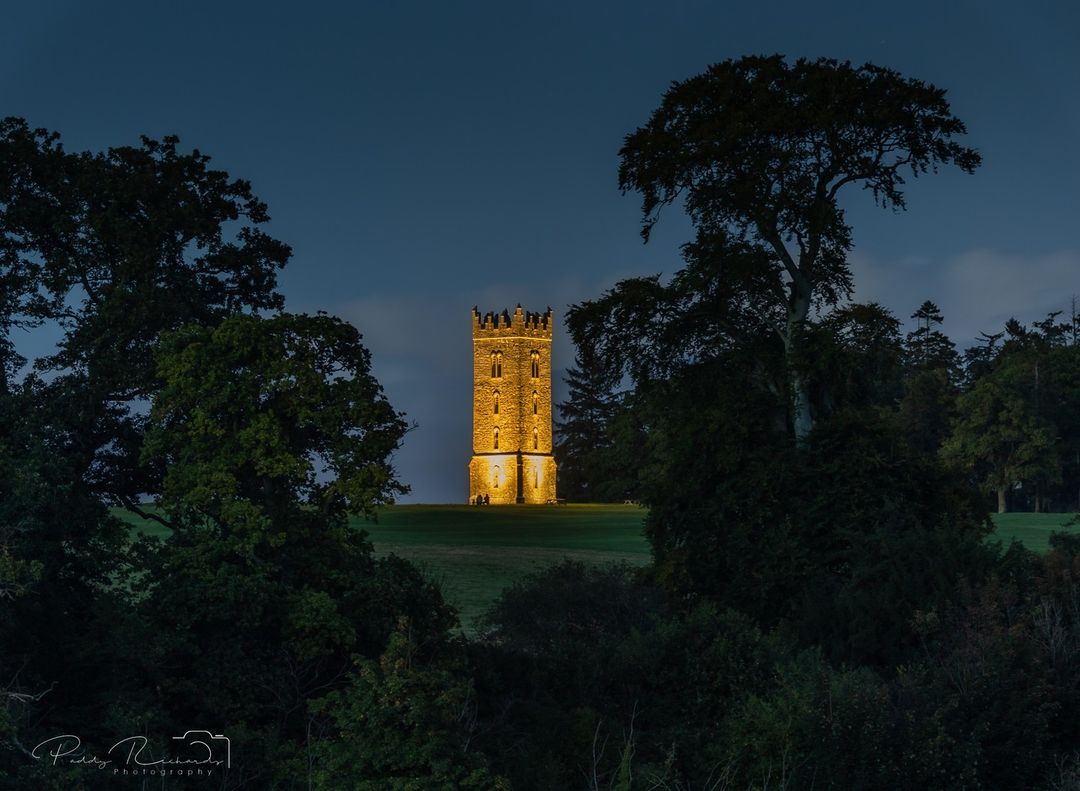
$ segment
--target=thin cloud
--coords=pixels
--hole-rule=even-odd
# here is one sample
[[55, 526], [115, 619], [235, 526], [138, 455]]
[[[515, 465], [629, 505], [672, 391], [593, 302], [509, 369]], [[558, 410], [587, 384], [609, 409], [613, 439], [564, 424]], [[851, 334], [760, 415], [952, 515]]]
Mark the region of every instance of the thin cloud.
[[394, 460], [400, 479], [414, 488], [404, 502], [463, 502], [468, 494], [466, 472], [471, 450], [471, 407], [472, 389], [470, 311], [475, 304], [481, 312], [511, 310], [520, 302], [525, 309], [536, 311], [551, 306], [555, 313], [553, 386], [556, 404], [565, 398], [564, 370], [573, 364], [574, 350], [565, 329], [565, 311], [570, 304], [597, 296], [627, 274], [615, 273], [596, 280], [580, 275], [562, 276], [545, 283], [544, 288], [498, 283], [456, 292], [416, 290], [408, 294], [374, 294], [334, 305], [330, 311], [355, 325], [363, 335], [365, 344], [372, 354], [373, 371], [396, 410], [405, 412], [409, 421], [415, 423]]
[[1080, 294], [1080, 251], [1070, 250], [1034, 255], [1017, 255], [988, 250], [972, 250], [948, 259], [916, 258], [883, 261], [857, 255], [853, 257], [857, 301], [879, 301], [906, 322], [917, 306], [927, 299], [937, 302], [945, 317], [945, 331], [963, 348], [982, 332], [997, 332], [1011, 316], [1025, 323], [1043, 319], [1051, 311], [1068, 310], [1072, 294]]

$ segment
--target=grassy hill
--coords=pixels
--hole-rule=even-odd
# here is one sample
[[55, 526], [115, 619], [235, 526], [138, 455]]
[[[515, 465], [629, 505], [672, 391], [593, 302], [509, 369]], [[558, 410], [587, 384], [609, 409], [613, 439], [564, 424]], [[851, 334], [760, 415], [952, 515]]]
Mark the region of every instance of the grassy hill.
[[407, 505], [388, 508], [380, 514], [378, 523], [357, 524], [368, 532], [378, 554], [394, 553], [412, 560], [440, 584], [449, 601], [459, 609], [464, 624], [470, 625], [509, 584], [533, 571], [569, 558], [589, 563], [620, 562], [641, 566], [649, 562], [649, 549], [641, 531], [645, 510], [637, 506], [576, 505], [554, 506], [439, 506]]
[[[639, 566], [649, 562], [649, 547], [641, 532], [645, 509], [623, 505], [504, 506], [477, 507], [464, 505], [399, 505], [382, 510], [377, 523], [354, 520], [354, 524], [368, 532], [378, 555], [397, 554], [414, 562], [440, 584], [447, 598], [458, 608], [466, 628], [488, 607], [502, 589], [531, 572], [567, 558], [590, 563], [621, 562]], [[1061, 529], [1080, 533], [1080, 525], [1066, 526], [1074, 514], [995, 514], [995, 537], [1006, 543], [1015, 539], [1037, 552], [1046, 552], [1050, 533]], [[161, 526], [118, 511], [138, 531], [162, 534]]]

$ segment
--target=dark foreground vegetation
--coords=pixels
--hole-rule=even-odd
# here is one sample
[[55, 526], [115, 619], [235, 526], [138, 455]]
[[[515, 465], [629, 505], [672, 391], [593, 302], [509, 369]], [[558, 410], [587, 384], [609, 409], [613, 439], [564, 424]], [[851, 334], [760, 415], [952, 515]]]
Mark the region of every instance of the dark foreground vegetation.
[[[56, 137], [11, 118], [0, 125], [0, 547], [0, 789], [176, 788], [461, 789], [1080, 788], [1080, 735], [1074, 714], [1080, 693], [1080, 541], [1061, 535], [1044, 555], [988, 542], [987, 497], [1005, 507], [1074, 508], [1080, 407], [1077, 320], [1055, 317], [956, 355], [930, 302], [916, 312], [920, 328], [905, 338], [883, 307], [851, 304], [850, 239], [838, 195], [864, 187], [884, 207], [903, 208], [903, 177], [979, 165], [940, 90], [881, 68], [774, 58], [728, 61], [671, 88], [648, 123], [625, 139], [620, 182], [643, 195], [646, 237], [661, 207], [682, 200], [696, 230], [674, 279], [632, 279], [569, 314], [579, 358], [562, 434], [567, 487], [643, 502], [653, 563], [642, 569], [562, 563], [506, 590], [467, 641], [437, 587], [401, 558], [377, 556], [348, 518], [371, 513], [404, 490], [389, 462], [407, 427], [383, 396], [355, 328], [332, 317], [286, 314], [274, 281], [290, 250], [262, 231], [268, 212], [249, 189], [167, 139], [98, 154], [65, 152]], [[211, 775], [185, 776], [160, 763], [135, 776], [118, 740], [145, 737], [144, 761], [177, 754], [174, 738], [197, 728], [232, 739], [228, 763], [194, 763]], [[49, 321], [64, 331], [56, 353], [25, 366], [10, 333]], [[165, 522], [169, 533], [130, 543], [116, 506]], [[78, 736], [82, 750], [53, 758], [39, 744], [64, 734]], [[160, 510], [139, 508], [148, 493]]]

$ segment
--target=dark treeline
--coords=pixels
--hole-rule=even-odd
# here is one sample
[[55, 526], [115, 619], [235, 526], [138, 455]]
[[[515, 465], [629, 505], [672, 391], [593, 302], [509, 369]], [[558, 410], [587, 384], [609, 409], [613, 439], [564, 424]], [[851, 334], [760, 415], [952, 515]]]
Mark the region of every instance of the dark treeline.
[[[879, 304], [848, 304], [809, 324], [808, 329], [827, 343], [841, 348], [823, 347], [813, 384], [813, 414], [825, 416], [860, 405], [892, 412], [905, 426], [906, 438], [914, 450], [940, 458], [951, 468], [964, 473], [972, 487], [985, 496], [987, 507], [997, 511], [1067, 512], [1080, 510], [1080, 318], [1075, 297], [1068, 305], [1027, 326], [1012, 318], [997, 333], [985, 333], [961, 354], [941, 328], [945, 320], [938, 306], [928, 299], [911, 316], [916, 328], [903, 336], [899, 320]], [[577, 333], [584, 340], [573, 368], [568, 372], [569, 400], [560, 406], [563, 418], [558, 425], [561, 494], [577, 502], [611, 502], [638, 499], [649, 484], [650, 474], [639, 464], [650, 434], [641, 409], [645, 388], [627, 387], [627, 380], [609, 377], [589, 339], [594, 327], [585, 323]], [[677, 282], [666, 290], [652, 280], [624, 283], [607, 297], [609, 302], [622, 300], [628, 288], [648, 287], [654, 291], [652, 308], [675, 315], [688, 306]], [[873, 382], [873, 391], [845, 392], [855, 377]], [[630, 327], [622, 344], [647, 343]], [[592, 304], [580, 306], [577, 321], [583, 321]], [[689, 330], [679, 343], [694, 340]]]
[[[437, 587], [399, 558], [378, 559], [347, 515], [370, 514], [404, 489], [389, 463], [408, 426], [384, 399], [356, 330], [334, 317], [286, 314], [275, 280], [291, 251], [261, 230], [269, 215], [245, 182], [231, 179], [171, 138], [98, 154], [65, 152], [56, 137], [12, 118], [0, 125], [0, 354], [0, 789], [194, 788], [361, 789], [1080, 789], [1080, 732], [1073, 714], [1080, 694], [1080, 542], [1061, 534], [1045, 556], [991, 542], [988, 512], [1001, 493], [1010, 508], [1074, 508], [1077, 486], [1078, 351], [1075, 316], [1009, 327], [961, 356], [942, 332], [939, 311], [929, 302], [917, 309], [913, 334], [879, 305], [851, 305], [850, 238], [837, 195], [863, 187], [884, 207], [904, 208], [903, 181], [951, 165], [971, 173], [980, 157], [955, 141], [965, 131], [937, 88], [877, 67], [770, 57], [724, 62], [670, 89], [649, 121], [624, 141], [620, 185], [642, 195], [645, 238], [662, 207], [681, 201], [696, 229], [673, 279], [635, 278], [571, 309], [568, 326], [579, 351], [563, 428], [563, 482], [592, 499], [640, 499], [654, 563], [644, 570], [561, 563], [506, 590], [470, 639], [463, 638]], [[117, 739], [141, 735], [155, 757], [190, 728], [229, 735], [232, 766], [210, 777], [116, 778], [109, 768], [34, 758], [42, 740], [75, 733], [88, 755], [104, 756]], [[12, 332], [53, 321], [64, 330], [56, 353], [29, 364], [16, 355]], [[167, 523], [168, 538], [131, 538], [117, 507]]]

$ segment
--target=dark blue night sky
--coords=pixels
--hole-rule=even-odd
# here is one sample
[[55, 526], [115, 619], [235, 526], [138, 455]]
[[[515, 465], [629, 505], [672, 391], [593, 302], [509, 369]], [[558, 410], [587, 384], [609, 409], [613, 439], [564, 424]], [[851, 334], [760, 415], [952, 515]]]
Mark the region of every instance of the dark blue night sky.
[[[695, 75], [711, 62], [757, 52], [870, 61], [943, 86], [985, 163], [973, 177], [949, 172], [911, 184], [906, 215], [877, 210], [868, 195], [852, 192], [845, 199], [857, 241], [853, 255], [858, 299], [882, 301], [904, 319], [927, 297], [943, 307], [947, 329], [960, 344], [1014, 315], [1026, 322], [1067, 306], [1070, 294], [1080, 293], [1080, 153], [1080, 7], [1073, 3], [957, 2], [945, 3], [418, 3], [11, 3], [4, 9], [0, 35], [0, 115], [17, 115], [61, 133], [69, 149], [98, 149], [171, 133], [212, 156], [215, 165], [252, 182], [274, 217], [269, 232], [293, 245], [295, 256], [281, 281], [290, 311], [328, 310], [357, 324], [374, 354], [376, 371], [394, 404], [418, 424], [397, 456], [398, 470], [419, 502], [464, 501], [470, 448], [469, 309], [556, 308], [594, 296], [623, 276], [676, 270], [687, 225], [673, 211], [646, 247], [638, 236], [638, 199], [616, 189], [617, 152], [623, 136], [645, 120], [669, 82]], [[572, 351], [563, 334], [555, 345], [556, 367], [570, 364]], [[46, 335], [23, 340], [30, 352]]]

